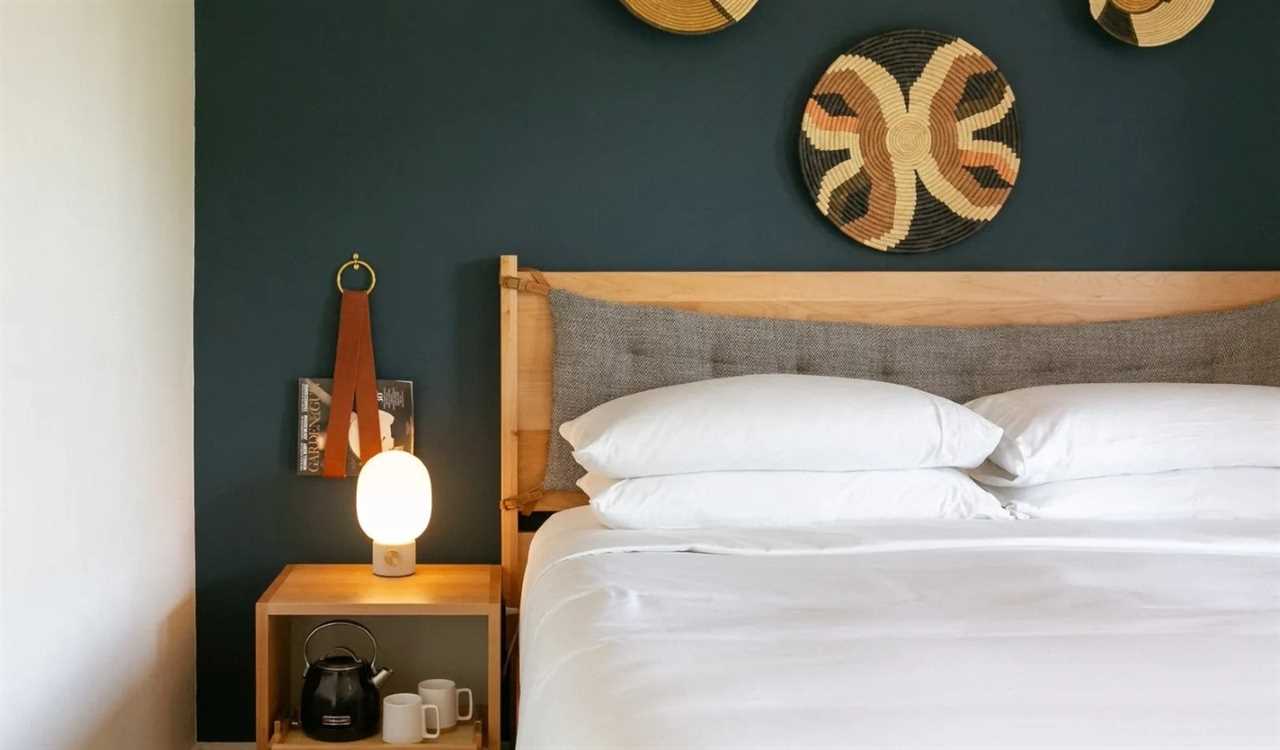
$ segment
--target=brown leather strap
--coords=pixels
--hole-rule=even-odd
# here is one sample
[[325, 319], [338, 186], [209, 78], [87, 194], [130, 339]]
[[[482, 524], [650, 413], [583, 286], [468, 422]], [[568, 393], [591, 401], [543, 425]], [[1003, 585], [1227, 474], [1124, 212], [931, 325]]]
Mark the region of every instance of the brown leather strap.
[[368, 295], [365, 291], [345, 291], [342, 295], [330, 410], [326, 436], [326, 446], [322, 475], [326, 477], [346, 477], [348, 433], [353, 404], [358, 418], [360, 458], [364, 462], [380, 451], [381, 443]]
[[529, 274], [530, 278], [526, 279], [519, 276], [502, 276], [500, 285], [505, 288], [542, 295], [548, 295], [551, 287], [540, 270], [536, 269], [521, 269]]
[[376, 371], [371, 331], [371, 317], [368, 301], [369, 295], [366, 289], [362, 294], [365, 299], [364, 308], [364, 323], [359, 341], [361, 347], [360, 362], [356, 370], [355, 407], [358, 417], [358, 426], [361, 462], [365, 462], [381, 451], [381, 430], [379, 410], [377, 398]]
[[501, 509], [519, 511], [522, 515], [527, 515], [532, 512], [532, 508], [544, 497], [544, 491], [540, 488], [536, 488], [510, 497], [506, 497], [501, 500], [500, 505]]

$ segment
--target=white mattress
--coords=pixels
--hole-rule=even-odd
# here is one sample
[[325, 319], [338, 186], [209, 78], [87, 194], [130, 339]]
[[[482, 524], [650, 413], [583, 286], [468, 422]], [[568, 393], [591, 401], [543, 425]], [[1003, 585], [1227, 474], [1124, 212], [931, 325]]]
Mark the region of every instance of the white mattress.
[[810, 531], [624, 531], [601, 528], [587, 507], [557, 514], [538, 533], [531, 549], [521, 614], [521, 694], [517, 750], [589, 748], [983, 748], [1280, 748], [1280, 523], [1214, 521], [1145, 523], [943, 521]]

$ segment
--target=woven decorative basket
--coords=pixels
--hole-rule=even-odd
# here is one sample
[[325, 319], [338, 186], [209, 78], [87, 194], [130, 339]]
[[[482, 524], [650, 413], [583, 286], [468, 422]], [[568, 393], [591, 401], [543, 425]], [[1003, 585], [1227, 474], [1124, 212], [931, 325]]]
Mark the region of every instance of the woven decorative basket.
[[1091, 13], [1095, 19], [1108, 33], [1124, 42], [1141, 47], [1151, 47], [1165, 45], [1185, 36], [1202, 22], [1212, 8], [1215, 0], [1089, 0]]
[[696, 35], [719, 31], [738, 22], [752, 10], [758, 0], [621, 0], [623, 5], [633, 14], [650, 25], [672, 33]]
[[817, 206], [844, 234], [876, 250], [897, 252], [920, 252], [941, 248], [968, 237], [992, 220], [1008, 200], [1021, 166], [1019, 126], [1012, 88], [990, 59], [965, 40], [930, 31], [906, 30], [887, 33], [864, 41], [836, 59], [815, 86], [805, 106], [799, 140], [800, 160], [806, 185]]

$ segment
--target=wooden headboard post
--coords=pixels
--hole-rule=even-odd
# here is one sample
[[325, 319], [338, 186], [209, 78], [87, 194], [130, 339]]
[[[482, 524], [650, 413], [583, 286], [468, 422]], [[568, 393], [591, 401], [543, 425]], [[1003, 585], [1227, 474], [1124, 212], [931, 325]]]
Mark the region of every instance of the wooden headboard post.
[[1013, 324], [1058, 324], [1121, 320], [1231, 309], [1280, 298], [1280, 271], [1170, 272], [563, 272], [539, 274], [518, 269], [516, 255], [503, 255], [500, 260], [501, 438], [501, 536], [504, 597], [508, 606], [518, 606], [531, 533], [519, 532], [519, 506], [535, 511], [558, 511], [587, 502], [581, 492], [540, 492], [552, 426], [552, 319], [545, 286], [609, 301], [670, 307], [715, 314], [897, 325], [971, 326]]
[[519, 290], [502, 285], [503, 279], [515, 277], [518, 272], [516, 255], [504, 255], [500, 257], [499, 274], [500, 320], [500, 422], [501, 426], [500, 451], [501, 558], [503, 597], [509, 606], [518, 606], [520, 585], [523, 571], [523, 561], [518, 559], [518, 510], [506, 507], [504, 499], [518, 495], [517, 470], [519, 454], [517, 415], [518, 373], [518, 320]]

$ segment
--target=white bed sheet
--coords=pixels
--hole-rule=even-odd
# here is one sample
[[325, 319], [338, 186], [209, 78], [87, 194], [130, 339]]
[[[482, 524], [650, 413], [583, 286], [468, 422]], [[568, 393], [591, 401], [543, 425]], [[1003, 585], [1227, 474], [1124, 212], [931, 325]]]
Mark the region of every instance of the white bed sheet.
[[1280, 748], [1280, 522], [1200, 522], [962, 521], [887, 523], [818, 531], [625, 531], [602, 528], [587, 507], [557, 514], [538, 532], [530, 552], [521, 613], [521, 695], [517, 750], [607, 748], [984, 748]]

